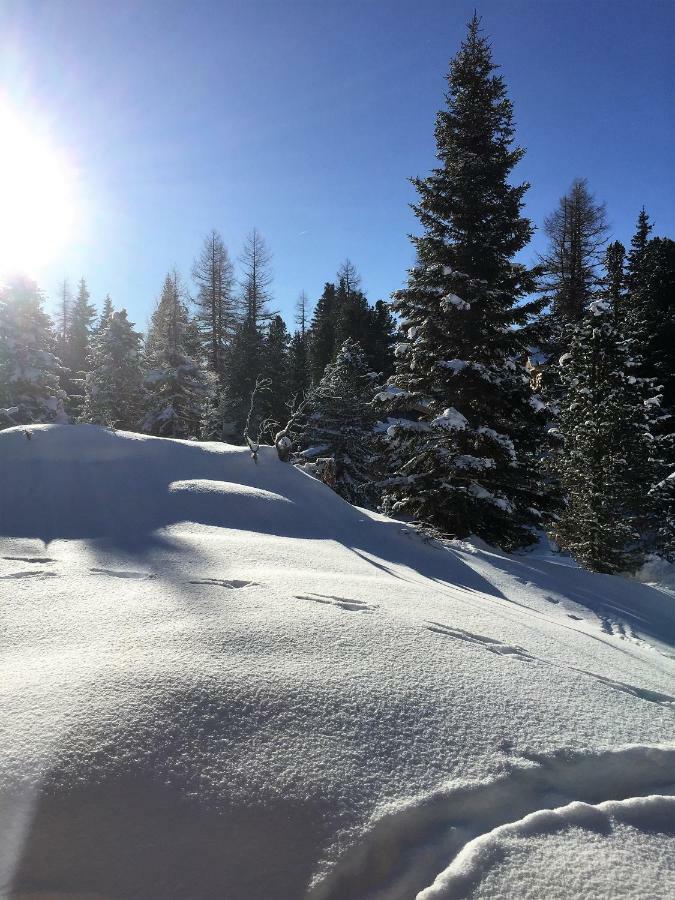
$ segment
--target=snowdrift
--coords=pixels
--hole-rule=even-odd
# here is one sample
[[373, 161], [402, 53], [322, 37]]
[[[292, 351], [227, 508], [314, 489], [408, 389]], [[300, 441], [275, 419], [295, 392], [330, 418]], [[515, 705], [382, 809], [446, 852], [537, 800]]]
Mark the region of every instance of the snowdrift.
[[675, 662], [675, 598], [667, 589], [584, 572], [562, 558], [544, 552], [509, 556], [479, 544], [427, 544], [398, 522], [351, 507], [320, 483], [263, 450], [256, 463], [244, 448], [156, 439], [89, 426], [41, 426], [0, 432], [0, 895], [15, 898], [225, 898], [229, 900], [445, 900], [462, 897], [672, 897], [675, 893]]

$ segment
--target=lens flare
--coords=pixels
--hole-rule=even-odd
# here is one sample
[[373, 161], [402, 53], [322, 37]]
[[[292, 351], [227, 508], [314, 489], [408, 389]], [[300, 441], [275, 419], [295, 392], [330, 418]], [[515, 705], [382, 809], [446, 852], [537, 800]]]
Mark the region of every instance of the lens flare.
[[0, 274], [20, 272], [35, 276], [43, 266], [55, 260], [73, 236], [76, 215], [74, 171], [43, 131], [0, 98]]

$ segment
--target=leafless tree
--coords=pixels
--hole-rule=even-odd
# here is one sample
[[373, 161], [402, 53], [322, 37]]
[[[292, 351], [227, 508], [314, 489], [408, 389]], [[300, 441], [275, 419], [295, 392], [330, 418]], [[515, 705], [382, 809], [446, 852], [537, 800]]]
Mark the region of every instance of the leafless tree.
[[210, 369], [218, 374], [222, 374], [224, 350], [231, 340], [237, 323], [234, 289], [234, 270], [226, 247], [220, 235], [216, 230], [212, 230], [205, 238], [201, 253], [193, 265], [192, 276], [198, 288], [197, 296], [195, 302], [198, 310], [197, 317], [209, 364]]
[[600, 277], [598, 271], [607, 237], [608, 228], [604, 203], [597, 202], [593, 194], [589, 191], [586, 179], [576, 179], [567, 194], [560, 199], [558, 208], [545, 219], [544, 230], [549, 239], [548, 250], [540, 257], [544, 272], [544, 288], [551, 297], [554, 317], [562, 324], [574, 323], [581, 319]]

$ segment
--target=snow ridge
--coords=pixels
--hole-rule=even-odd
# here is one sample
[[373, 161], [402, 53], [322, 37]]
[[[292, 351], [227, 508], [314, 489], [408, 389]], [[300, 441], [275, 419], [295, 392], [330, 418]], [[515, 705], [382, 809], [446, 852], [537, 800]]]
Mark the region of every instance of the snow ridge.
[[337, 900], [348, 897], [370, 900], [450, 900], [466, 896], [479, 879], [486, 863], [484, 849], [493, 849], [505, 834], [566, 827], [570, 823], [590, 827], [610, 814], [644, 827], [662, 827], [662, 822], [675, 808], [675, 798], [661, 795], [674, 793], [675, 743], [660, 745], [634, 745], [603, 752], [572, 752], [563, 750], [550, 755], [527, 754], [506, 775], [481, 783], [460, 783], [385, 812], [373, 824], [364, 841], [341, 861], [310, 893], [311, 900]]

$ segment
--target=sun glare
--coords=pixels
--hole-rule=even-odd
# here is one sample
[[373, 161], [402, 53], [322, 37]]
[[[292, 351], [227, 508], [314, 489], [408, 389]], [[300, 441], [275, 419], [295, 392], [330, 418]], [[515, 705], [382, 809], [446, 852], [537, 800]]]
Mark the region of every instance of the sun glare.
[[26, 119], [0, 99], [0, 275], [19, 271], [35, 276], [41, 267], [54, 260], [72, 237], [75, 218], [75, 197], [73, 172], [65, 159], [43, 134]]

